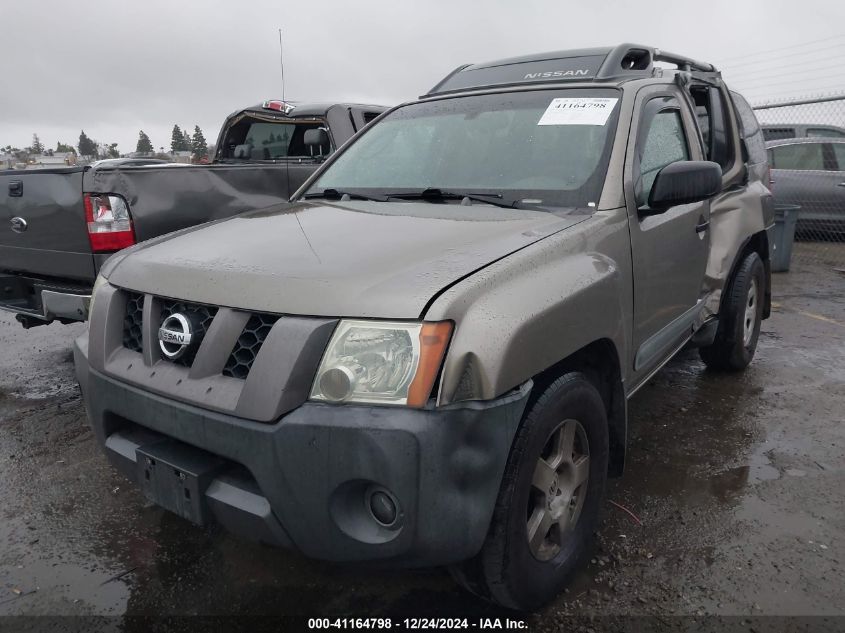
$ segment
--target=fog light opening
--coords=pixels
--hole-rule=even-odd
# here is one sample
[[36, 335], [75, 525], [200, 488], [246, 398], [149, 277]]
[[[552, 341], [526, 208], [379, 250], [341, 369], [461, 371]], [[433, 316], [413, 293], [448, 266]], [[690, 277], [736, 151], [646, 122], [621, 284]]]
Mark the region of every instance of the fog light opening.
[[382, 488], [373, 487], [369, 489], [366, 496], [367, 500], [367, 506], [372, 517], [377, 523], [384, 527], [391, 528], [395, 527], [398, 521], [399, 515], [398, 503], [393, 495], [388, 491]]

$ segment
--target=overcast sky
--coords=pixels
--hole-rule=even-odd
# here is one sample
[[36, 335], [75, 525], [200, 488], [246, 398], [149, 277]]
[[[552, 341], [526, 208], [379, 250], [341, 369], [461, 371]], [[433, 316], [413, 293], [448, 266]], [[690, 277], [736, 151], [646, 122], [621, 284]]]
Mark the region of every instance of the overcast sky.
[[212, 143], [225, 115], [246, 105], [281, 96], [277, 28], [283, 29], [288, 100], [352, 100], [390, 105], [420, 95], [459, 64], [537, 52], [632, 41], [717, 63], [732, 86], [745, 92], [751, 101], [845, 90], [845, 73], [839, 60], [845, 53], [845, 4], [828, 0], [714, 0], [694, 2], [591, 0], [587, 2], [560, 1], [448, 0], [337, 2], [174, 0], [75, 2], [49, 0], [2, 2], [0, 15], [0, 145], [29, 146], [35, 131], [49, 148], [60, 141], [77, 145], [80, 128], [99, 142], [117, 142], [122, 152], [134, 151], [140, 128], [149, 134], [155, 147], [169, 147], [173, 123], [191, 129], [198, 123]]

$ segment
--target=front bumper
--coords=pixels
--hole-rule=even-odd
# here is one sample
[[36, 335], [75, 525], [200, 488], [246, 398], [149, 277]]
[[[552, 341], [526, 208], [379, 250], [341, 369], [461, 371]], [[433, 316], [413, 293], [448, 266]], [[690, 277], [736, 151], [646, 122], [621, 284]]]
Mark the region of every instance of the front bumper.
[[[87, 360], [87, 337], [83, 334], [74, 347], [77, 374], [93, 429], [112, 464], [147, 491], [150, 485], [143, 462], [158, 454], [179, 472], [202, 471], [192, 484], [203, 501], [179, 513], [196, 521], [213, 520], [243, 536], [281, 546], [292, 546], [311, 557], [335, 561], [373, 561], [396, 566], [435, 566], [466, 560], [478, 552], [487, 532], [510, 448], [531, 388], [530, 382], [501, 399], [433, 410], [306, 403], [273, 423], [260, 423], [191, 406], [135, 388], [90, 369]], [[366, 499], [373, 489], [389, 491], [399, 508], [396, 524], [389, 528], [374, 519]]]
[[3, 289], [0, 293], [0, 310], [21, 315], [32, 321], [48, 323], [57, 319], [63, 322], [87, 320], [91, 296], [91, 287], [65, 285], [14, 275], [0, 275], [0, 285]]

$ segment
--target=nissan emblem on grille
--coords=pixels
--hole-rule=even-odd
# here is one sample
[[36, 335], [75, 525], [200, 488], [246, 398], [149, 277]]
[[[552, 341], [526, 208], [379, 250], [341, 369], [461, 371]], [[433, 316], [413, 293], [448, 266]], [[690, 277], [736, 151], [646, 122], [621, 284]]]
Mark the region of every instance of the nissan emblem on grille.
[[177, 359], [184, 355], [191, 345], [193, 334], [191, 323], [187, 317], [179, 313], [174, 313], [166, 318], [159, 329], [158, 335], [160, 348], [165, 357], [171, 360]]

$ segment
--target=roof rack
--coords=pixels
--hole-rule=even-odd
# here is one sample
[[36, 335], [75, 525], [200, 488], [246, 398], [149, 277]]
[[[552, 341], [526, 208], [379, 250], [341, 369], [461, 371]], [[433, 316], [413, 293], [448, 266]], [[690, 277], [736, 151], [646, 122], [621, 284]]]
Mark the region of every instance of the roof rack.
[[565, 82], [581, 80], [604, 81], [616, 81], [654, 76], [655, 72], [654, 62], [674, 64], [680, 71], [717, 72], [714, 66], [652, 47], [628, 43], [611, 47], [578, 49], [531, 55], [478, 64], [467, 64], [458, 67], [431, 89], [424, 97], [476, 89], [536, 83]]

